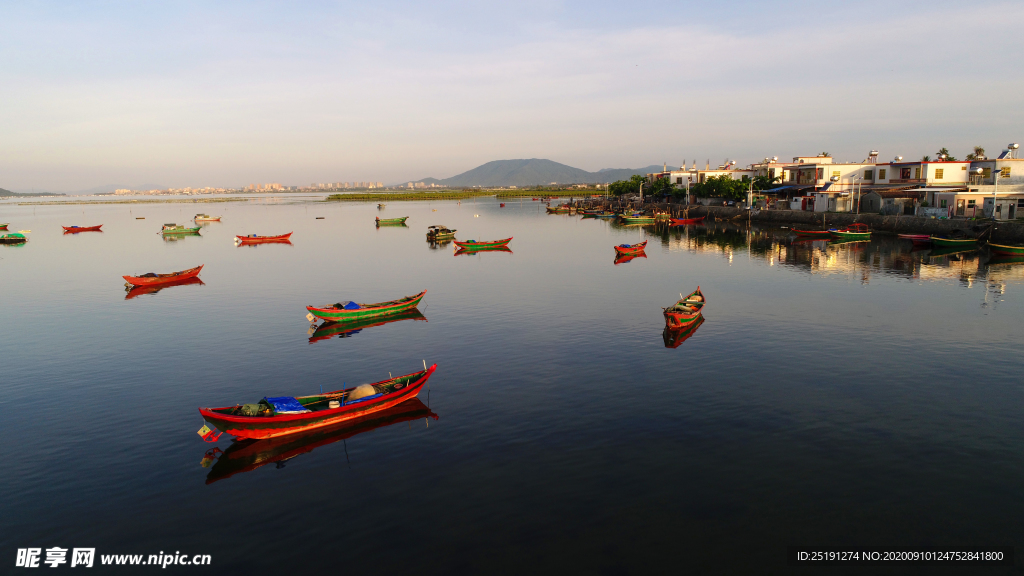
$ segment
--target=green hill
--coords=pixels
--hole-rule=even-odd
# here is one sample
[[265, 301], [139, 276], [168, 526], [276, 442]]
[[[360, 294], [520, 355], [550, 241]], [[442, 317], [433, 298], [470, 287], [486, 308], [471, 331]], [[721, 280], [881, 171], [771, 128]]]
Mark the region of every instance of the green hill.
[[605, 169], [594, 172], [590, 172], [546, 159], [517, 159], [492, 161], [468, 171], [446, 179], [425, 178], [414, 182], [434, 183], [456, 188], [477, 186], [481, 187], [534, 186], [540, 185], [586, 183], [606, 183], [626, 179], [635, 174], [645, 174], [662, 170], [662, 165], [655, 165], [634, 169]]

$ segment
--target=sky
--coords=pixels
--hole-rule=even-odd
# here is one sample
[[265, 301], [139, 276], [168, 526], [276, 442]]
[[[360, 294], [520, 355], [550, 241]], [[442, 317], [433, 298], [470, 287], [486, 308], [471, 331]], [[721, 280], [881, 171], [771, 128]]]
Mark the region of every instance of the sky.
[[454, 175], [495, 159], [545, 158], [587, 170], [731, 160], [743, 165], [774, 155], [783, 159], [829, 151], [837, 161], [858, 161], [877, 148], [882, 158], [916, 158], [945, 146], [960, 159], [977, 144], [996, 154], [1010, 142], [1024, 141], [1024, 41], [1024, 2], [596, 2], [245, 2], [0, 2], [0, 189], [75, 191], [105, 184], [234, 187], [266, 181], [299, 186], [316, 182], [377, 181], [388, 183]]

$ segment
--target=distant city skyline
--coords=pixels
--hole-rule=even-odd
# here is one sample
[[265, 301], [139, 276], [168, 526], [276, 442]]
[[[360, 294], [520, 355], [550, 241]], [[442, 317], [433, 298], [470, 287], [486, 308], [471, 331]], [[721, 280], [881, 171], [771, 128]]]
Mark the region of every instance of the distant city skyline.
[[876, 148], [882, 157], [919, 157], [945, 146], [962, 158], [975, 144], [993, 150], [1023, 139], [1024, 112], [1018, 102], [1024, 83], [1017, 32], [1024, 23], [1024, 6], [1019, 2], [867, 2], [855, 5], [649, 2], [629, 3], [528, 2], [484, 7], [470, 2], [423, 3], [211, 5], [199, 2], [151, 5], [125, 3], [5, 4], [0, 8], [0, 81], [4, 86], [4, 106], [0, 107], [0, 189], [73, 192], [105, 184], [159, 182], [168, 187], [238, 187], [255, 181], [288, 183], [373, 181], [391, 184], [449, 177], [496, 159], [545, 158], [589, 171], [708, 159], [713, 165], [728, 157], [746, 165], [768, 156], [812, 155], [826, 150], [839, 160], [858, 160]]

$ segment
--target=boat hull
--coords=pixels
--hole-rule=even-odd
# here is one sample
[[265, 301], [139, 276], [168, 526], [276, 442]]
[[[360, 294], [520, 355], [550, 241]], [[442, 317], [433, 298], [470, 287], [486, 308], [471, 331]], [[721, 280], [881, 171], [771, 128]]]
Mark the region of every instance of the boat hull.
[[704, 318], [698, 314], [698, 318], [682, 327], [673, 329], [666, 326], [663, 332], [663, 340], [666, 348], [677, 348], [686, 340], [693, 336], [699, 327], [704, 322]]
[[455, 240], [454, 243], [461, 248], [469, 250], [505, 247], [514, 238], [510, 237], [510, 238], [499, 240], [484, 242], [461, 241]]
[[853, 232], [835, 231], [829, 230], [831, 237], [841, 240], [870, 240], [871, 232]]
[[[267, 439], [324, 427], [364, 417], [385, 410], [416, 397], [436, 369], [435, 363], [424, 371], [383, 381], [375, 384], [379, 385], [403, 378], [414, 377], [409, 384], [398, 390], [368, 401], [355, 402], [335, 408], [299, 414], [287, 414], [271, 416], [237, 416], [216, 411], [230, 408], [198, 408], [205, 421], [222, 431], [238, 438]], [[325, 393], [325, 395], [334, 394], [342, 391]]]
[[385, 219], [375, 218], [377, 225], [394, 224], [404, 224], [409, 217], [402, 217], [398, 218]]
[[165, 284], [189, 279], [198, 276], [204, 264], [197, 267], [170, 274], [166, 276], [150, 277], [143, 277], [123, 276], [126, 282], [134, 286], [151, 286], [161, 284]]
[[1010, 256], [1024, 256], [1024, 247], [1018, 246], [1008, 246], [989, 243], [988, 246], [993, 253]]
[[702, 223], [706, 219], [703, 217], [701, 218], [679, 219], [670, 219], [670, 226], [679, 226], [694, 225]]
[[62, 226], [66, 234], [67, 233], [75, 233], [91, 231], [101, 231], [102, 224], [101, 225], [86, 227], [72, 226]]
[[644, 251], [648, 241], [645, 241], [640, 243], [629, 246], [631, 247], [614, 246], [614, 249], [617, 254], [636, 254]]
[[666, 324], [666, 328], [673, 330], [681, 329], [689, 326], [701, 318], [703, 308], [706, 304], [706, 299], [699, 287], [695, 291], [678, 301], [676, 305], [691, 299], [695, 296], [700, 296], [701, 300], [699, 304], [687, 304], [693, 308], [691, 311], [676, 310], [675, 306], [664, 309], [664, 316]]
[[943, 247], [965, 247], [973, 245], [977, 243], [977, 239], [952, 239], [936, 237], [932, 236], [931, 239], [932, 243], [936, 246]]
[[820, 238], [832, 238], [832, 233], [827, 230], [800, 230], [795, 228], [790, 230], [796, 234], [796, 235], [801, 237]]
[[289, 241], [290, 237], [294, 232], [290, 232], [286, 234], [275, 236], [258, 236], [254, 237], [250, 236], [236, 236], [235, 238], [242, 244], [252, 244], [282, 242]]
[[416, 295], [393, 301], [388, 302], [383, 306], [370, 305], [371, 307], [349, 310], [340, 310], [335, 308], [306, 306], [308, 312], [321, 319], [331, 322], [343, 322], [401, 313], [416, 308], [427, 292], [426, 290]]
[[930, 235], [926, 234], [898, 234], [897, 237], [905, 240], [909, 240], [915, 243], [921, 244], [925, 244], [933, 242]]
[[202, 228], [197, 226], [197, 227], [188, 228], [172, 229], [165, 229], [161, 230], [161, 234], [167, 235], [178, 234], [195, 234], [199, 232]]

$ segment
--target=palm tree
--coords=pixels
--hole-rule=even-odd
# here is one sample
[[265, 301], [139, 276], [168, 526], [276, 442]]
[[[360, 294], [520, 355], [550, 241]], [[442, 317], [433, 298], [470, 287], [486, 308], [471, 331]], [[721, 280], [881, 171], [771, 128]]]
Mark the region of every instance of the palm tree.
[[921, 160], [923, 162], [929, 162], [930, 160], [930, 156], [928, 155], [924, 155]]
[[821, 157], [830, 157], [832, 156], [831, 153], [827, 152], [822, 152], [818, 155]]
[[985, 149], [981, 146], [974, 146], [974, 152], [968, 155], [967, 158], [969, 160], [985, 159]]
[[936, 154], [937, 158], [943, 159], [947, 161], [956, 161], [957, 159], [951, 155], [946, 147], [941, 147]]

